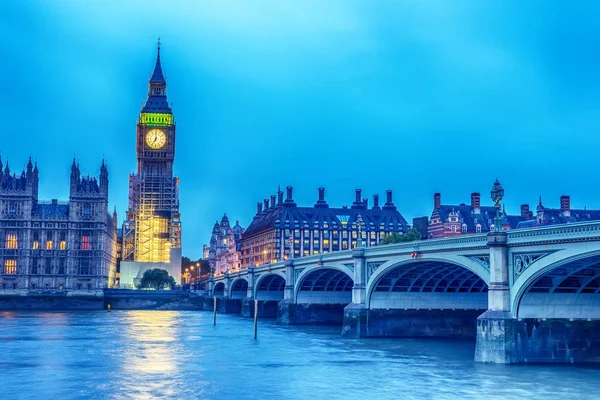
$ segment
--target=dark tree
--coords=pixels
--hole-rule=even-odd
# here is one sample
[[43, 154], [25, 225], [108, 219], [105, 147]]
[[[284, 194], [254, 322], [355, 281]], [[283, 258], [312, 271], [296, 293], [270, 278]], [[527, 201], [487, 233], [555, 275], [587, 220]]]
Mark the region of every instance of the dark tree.
[[168, 288], [173, 289], [176, 284], [175, 280], [171, 275], [170, 277], [167, 270], [156, 268], [154, 269], [150, 269], [145, 271], [143, 276], [138, 285], [138, 289], [144, 289], [149, 288], [157, 290]]
[[381, 244], [387, 244], [407, 242], [413, 241], [422, 239], [420, 233], [416, 229], [412, 228], [403, 234], [396, 233], [392, 233], [386, 236], [381, 242]]

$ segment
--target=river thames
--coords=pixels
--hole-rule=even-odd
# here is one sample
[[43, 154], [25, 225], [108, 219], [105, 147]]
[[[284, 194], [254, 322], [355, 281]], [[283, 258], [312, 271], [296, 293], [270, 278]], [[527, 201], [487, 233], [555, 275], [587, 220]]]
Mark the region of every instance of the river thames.
[[474, 342], [404, 339], [374, 339], [350, 340], [340, 338], [340, 328], [278, 326], [272, 321], [260, 321], [258, 340], [254, 341], [252, 321], [234, 316], [218, 315], [217, 327], [213, 326], [211, 312], [162, 311], [10, 312], [0, 312], [0, 398], [5, 400], [39, 398], [84, 399], [146, 399], [151, 398], [196, 399], [418, 399], [573, 399], [598, 398], [600, 391], [600, 368], [578, 366], [505, 366], [477, 364], [473, 362]]

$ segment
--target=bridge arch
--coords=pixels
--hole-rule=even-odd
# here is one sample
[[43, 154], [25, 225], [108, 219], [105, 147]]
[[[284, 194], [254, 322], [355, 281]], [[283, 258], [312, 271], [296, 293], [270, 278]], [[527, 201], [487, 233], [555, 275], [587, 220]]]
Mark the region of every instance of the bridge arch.
[[351, 269], [333, 265], [325, 265], [305, 269], [300, 272], [296, 280], [295, 291], [295, 295], [296, 303], [344, 304], [348, 304], [352, 302], [353, 275]]
[[481, 265], [463, 257], [466, 260], [444, 259], [427, 257], [422, 259], [409, 259], [389, 264], [375, 271], [367, 286], [367, 309], [457, 309], [484, 310], [488, 308], [487, 297], [487, 292], [489, 280], [489, 272]]
[[519, 318], [600, 318], [600, 250], [584, 252], [570, 257], [565, 249], [545, 256], [533, 263], [519, 276], [515, 279], [511, 293], [512, 314]]
[[256, 300], [271, 301], [281, 301], [284, 297], [284, 291], [286, 283], [284, 276], [278, 273], [266, 273], [259, 276], [256, 280], [254, 297]]
[[230, 289], [229, 298], [234, 299], [242, 299], [247, 297], [248, 282], [246, 278], [237, 277], [232, 283]]
[[214, 287], [213, 290], [213, 295], [217, 297], [224, 297], [225, 293], [225, 286], [224, 282], [217, 282]]

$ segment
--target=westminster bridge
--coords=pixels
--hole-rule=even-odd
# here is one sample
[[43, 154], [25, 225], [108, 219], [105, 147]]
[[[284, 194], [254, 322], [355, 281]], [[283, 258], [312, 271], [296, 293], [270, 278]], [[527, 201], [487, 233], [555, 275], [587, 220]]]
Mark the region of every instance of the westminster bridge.
[[[600, 362], [600, 221], [452, 237], [356, 249], [287, 260], [248, 269], [231, 271], [210, 280], [210, 295], [217, 297], [219, 311], [252, 316], [254, 299], [258, 300], [259, 316], [274, 317], [282, 324], [342, 323], [342, 336], [352, 337], [476, 337], [475, 361], [500, 363], [545, 362]], [[212, 307], [212, 297], [206, 299], [206, 308]]]

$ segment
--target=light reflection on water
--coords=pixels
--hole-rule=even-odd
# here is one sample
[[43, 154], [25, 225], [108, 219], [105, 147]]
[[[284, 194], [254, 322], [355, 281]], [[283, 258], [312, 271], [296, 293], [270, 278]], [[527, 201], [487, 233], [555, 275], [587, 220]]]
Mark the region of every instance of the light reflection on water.
[[473, 363], [474, 342], [397, 339], [344, 340], [339, 337], [340, 328], [276, 326], [272, 321], [260, 321], [259, 340], [252, 340], [252, 321], [238, 317], [219, 315], [217, 328], [212, 326], [212, 314], [203, 312], [153, 311], [80, 312], [0, 312], [0, 399], [54, 398], [125, 399], [169, 398], [174, 399], [355, 399], [456, 399], [531, 399], [598, 398], [600, 369], [588, 367], [558, 366], [498, 366]]

